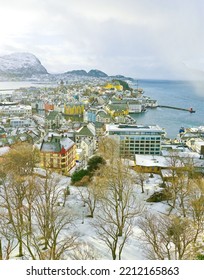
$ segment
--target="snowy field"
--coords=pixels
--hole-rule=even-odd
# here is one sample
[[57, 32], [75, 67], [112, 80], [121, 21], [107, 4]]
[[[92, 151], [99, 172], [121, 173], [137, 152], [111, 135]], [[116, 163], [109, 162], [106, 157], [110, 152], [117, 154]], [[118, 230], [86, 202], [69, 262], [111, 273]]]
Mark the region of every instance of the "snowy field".
[[[91, 224], [95, 218], [86, 217], [90, 214], [89, 213], [88, 207], [84, 205], [80, 195], [80, 190], [85, 191], [87, 187], [81, 187], [69, 186], [70, 194], [67, 198], [65, 207], [69, 207], [71, 212], [75, 214], [76, 216], [74, 229], [73, 230], [79, 233], [79, 241], [83, 242], [92, 248], [96, 259], [105, 259], [103, 260], [111, 259], [111, 253], [103, 241], [99, 240], [94, 228]], [[164, 213], [168, 206], [164, 202], [154, 203], [147, 203], [146, 200], [151, 194], [160, 189], [158, 185], [162, 182], [160, 176], [154, 174], [154, 178], [150, 178], [146, 181], [145, 186], [145, 192], [141, 194], [141, 187], [135, 185], [135, 191], [140, 202], [145, 202], [145, 208], [149, 209], [151, 212], [155, 212]], [[133, 235], [130, 237], [123, 250], [122, 257], [123, 260], [146, 260], [142, 250], [139, 236], [140, 230], [137, 226], [137, 221], [135, 221], [135, 227], [134, 225]], [[61, 176], [60, 185], [64, 188], [70, 184], [70, 178]], [[94, 213], [101, 210], [97, 208]]]

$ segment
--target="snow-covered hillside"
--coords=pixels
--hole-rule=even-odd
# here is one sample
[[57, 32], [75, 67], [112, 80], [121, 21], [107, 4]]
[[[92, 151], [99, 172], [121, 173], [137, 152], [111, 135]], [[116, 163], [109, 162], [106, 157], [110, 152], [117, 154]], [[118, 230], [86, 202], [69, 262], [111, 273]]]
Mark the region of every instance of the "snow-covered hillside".
[[14, 53], [9, 55], [1, 56], [0, 59], [0, 74], [4, 74], [21, 75], [29, 76], [37, 74], [47, 74], [47, 70], [42, 65], [38, 58], [36, 58], [33, 54], [29, 53], [25, 53], [21, 52], [23, 53]]

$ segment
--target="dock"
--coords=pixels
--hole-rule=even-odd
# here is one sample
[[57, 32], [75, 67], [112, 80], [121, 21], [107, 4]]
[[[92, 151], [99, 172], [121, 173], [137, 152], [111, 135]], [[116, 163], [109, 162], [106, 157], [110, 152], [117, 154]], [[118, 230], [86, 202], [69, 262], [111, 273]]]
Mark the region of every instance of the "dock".
[[157, 107], [164, 108], [175, 109], [176, 110], [187, 111], [191, 113], [196, 113], [194, 112], [196, 111], [191, 108], [185, 109], [187, 108], [183, 108], [171, 106], [162, 105], [158, 105]]

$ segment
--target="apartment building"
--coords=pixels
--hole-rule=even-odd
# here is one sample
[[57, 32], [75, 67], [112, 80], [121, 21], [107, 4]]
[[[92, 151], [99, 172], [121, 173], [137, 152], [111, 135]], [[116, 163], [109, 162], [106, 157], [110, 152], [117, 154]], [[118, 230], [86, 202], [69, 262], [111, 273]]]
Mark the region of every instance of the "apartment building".
[[50, 169], [55, 172], [60, 173], [58, 174], [68, 175], [70, 170], [75, 166], [76, 162], [76, 146], [74, 142], [69, 138], [65, 136], [58, 136], [52, 135], [51, 139], [45, 140], [42, 142], [40, 150], [41, 162], [41, 167]]
[[5, 106], [0, 106], [0, 114], [14, 116], [20, 116], [18, 115], [25, 116], [32, 116], [32, 107], [29, 105], [3, 105]]

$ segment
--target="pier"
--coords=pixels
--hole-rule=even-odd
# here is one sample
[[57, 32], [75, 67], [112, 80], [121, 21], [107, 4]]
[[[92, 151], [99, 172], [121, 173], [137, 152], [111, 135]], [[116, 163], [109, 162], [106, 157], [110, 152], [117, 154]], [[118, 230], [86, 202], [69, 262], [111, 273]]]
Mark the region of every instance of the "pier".
[[196, 113], [194, 112], [196, 111], [191, 108], [187, 109], [178, 107], [170, 106], [163, 105], [159, 105], [156, 107], [166, 108], [178, 110], [185, 111], [187, 111], [191, 113]]

